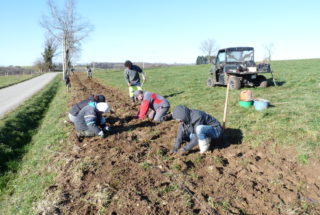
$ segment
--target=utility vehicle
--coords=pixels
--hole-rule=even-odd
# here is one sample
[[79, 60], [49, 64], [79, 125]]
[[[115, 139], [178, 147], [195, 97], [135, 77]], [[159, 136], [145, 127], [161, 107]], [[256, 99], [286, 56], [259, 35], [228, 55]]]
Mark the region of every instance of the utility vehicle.
[[207, 81], [207, 86], [211, 87], [219, 85], [227, 85], [228, 79], [230, 84], [230, 89], [239, 89], [243, 86], [248, 86], [267, 87], [267, 79], [262, 74], [271, 72], [270, 65], [271, 64], [263, 63], [257, 65], [254, 61], [254, 47], [233, 47], [231, 48], [220, 49], [217, 54], [215, 60], [211, 69], [210, 68], [209, 77]]

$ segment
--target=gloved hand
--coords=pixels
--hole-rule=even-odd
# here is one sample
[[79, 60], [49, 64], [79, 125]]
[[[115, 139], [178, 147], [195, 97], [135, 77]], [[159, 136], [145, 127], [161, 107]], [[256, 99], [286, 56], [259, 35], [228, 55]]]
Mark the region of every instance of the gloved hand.
[[103, 129], [105, 131], [111, 131], [111, 128], [106, 125]]
[[101, 130], [98, 134], [101, 138], [105, 138], [106, 136], [105, 132], [104, 132]]

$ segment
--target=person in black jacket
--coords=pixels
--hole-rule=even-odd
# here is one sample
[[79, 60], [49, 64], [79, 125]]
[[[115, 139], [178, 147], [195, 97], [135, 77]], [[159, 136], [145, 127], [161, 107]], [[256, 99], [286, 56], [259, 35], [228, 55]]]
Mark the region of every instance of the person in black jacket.
[[89, 96], [88, 99], [84, 100], [81, 101], [74, 105], [73, 105], [68, 114], [69, 120], [74, 123], [76, 117], [81, 110], [83, 108], [89, 104], [89, 102], [95, 102], [97, 103], [101, 102], [105, 102], [105, 96], [103, 95], [91, 95], [93, 96]]
[[[173, 147], [172, 152], [178, 152], [179, 148], [182, 153], [190, 151], [193, 147], [199, 144], [200, 152], [201, 154], [208, 150], [210, 145], [211, 139], [218, 139], [222, 134], [222, 128], [219, 122], [213, 117], [205, 112], [198, 110], [194, 110], [190, 109], [182, 105], [180, 105], [174, 108], [173, 114], [173, 118], [181, 123], [178, 130], [177, 134], [176, 141]], [[190, 142], [186, 146], [180, 149], [181, 145], [183, 141]]]

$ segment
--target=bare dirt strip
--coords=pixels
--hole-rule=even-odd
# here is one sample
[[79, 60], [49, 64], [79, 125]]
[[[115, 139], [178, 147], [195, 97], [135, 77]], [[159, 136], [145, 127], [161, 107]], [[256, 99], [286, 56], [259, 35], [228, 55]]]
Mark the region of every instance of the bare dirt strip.
[[69, 140], [71, 144], [67, 146], [65, 151], [57, 156], [56, 160], [63, 164], [55, 185], [50, 187], [46, 191], [46, 199], [38, 205], [39, 214], [110, 214], [114, 215], [131, 214], [282, 214], [320, 214], [320, 166], [312, 162], [308, 165], [300, 165], [296, 163], [294, 150], [282, 147], [276, 147], [270, 142], [263, 143], [258, 148], [242, 143], [241, 130], [227, 129], [224, 143], [217, 144], [213, 150], [205, 155], [201, 155], [195, 152], [185, 156], [170, 155], [170, 150], [173, 143], [178, 125], [173, 121], [156, 124], [147, 120], [143, 121], [135, 119], [137, 108], [131, 106], [127, 95], [116, 89], [102, 85], [96, 80], [87, 80], [83, 74], [72, 75], [72, 96], [69, 106], [93, 94], [101, 93], [105, 95], [114, 112], [107, 115], [109, 124], [113, 130], [107, 138], [103, 139], [97, 137], [85, 139], [82, 143], [77, 142], [73, 127]]

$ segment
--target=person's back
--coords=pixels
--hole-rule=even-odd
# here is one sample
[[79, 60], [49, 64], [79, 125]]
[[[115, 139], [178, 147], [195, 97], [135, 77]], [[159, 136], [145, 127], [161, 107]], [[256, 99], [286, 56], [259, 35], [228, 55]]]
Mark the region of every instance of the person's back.
[[97, 136], [100, 131], [96, 124], [97, 120], [97, 118], [99, 118], [98, 112], [95, 110], [96, 108], [92, 106], [88, 105], [81, 109], [81, 110], [78, 114], [74, 122], [75, 126], [77, 131], [84, 131], [89, 130]]
[[75, 121], [75, 117], [77, 116], [81, 109], [88, 105], [91, 102], [97, 102], [97, 103], [101, 102], [105, 102], [105, 96], [103, 95], [91, 95], [93, 96], [89, 96], [88, 99], [83, 100], [79, 102], [78, 103], [73, 105], [69, 112], [68, 116], [70, 121], [73, 122]]
[[191, 118], [190, 124], [194, 126], [201, 125], [219, 126], [220, 126], [220, 124], [214, 117], [203, 111], [194, 109], [190, 109], [190, 120]]
[[91, 97], [88, 97], [88, 99], [83, 100], [72, 106], [72, 107], [69, 112], [71, 115], [75, 116], [79, 115], [78, 114], [81, 110], [83, 108], [88, 105], [89, 102], [94, 101], [94, 97], [93, 96], [89, 96]]
[[141, 82], [140, 84], [140, 78], [139, 73], [141, 73], [142, 75], [143, 72], [140, 67], [136, 66], [137, 65], [132, 65], [132, 67], [130, 68], [126, 68], [125, 71], [125, 78], [128, 83], [130, 83], [130, 86], [140, 86]]
[[152, 92], [145, 91], [143, 94], [143, 100], [147, 100], [149, 102], [150, 106], [153, 110], [156, 110], [161, 107], [170, 107], [170, 105], [167, 99], [166, 99], [162, 96]]

